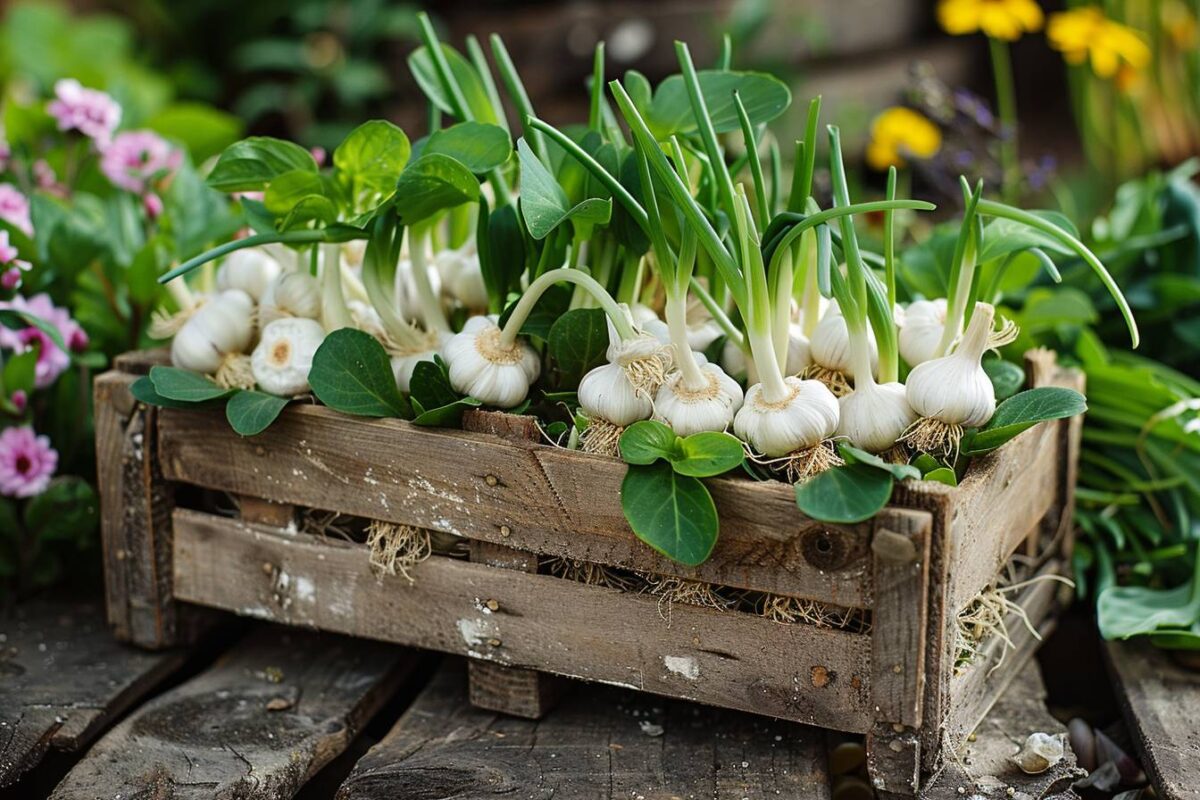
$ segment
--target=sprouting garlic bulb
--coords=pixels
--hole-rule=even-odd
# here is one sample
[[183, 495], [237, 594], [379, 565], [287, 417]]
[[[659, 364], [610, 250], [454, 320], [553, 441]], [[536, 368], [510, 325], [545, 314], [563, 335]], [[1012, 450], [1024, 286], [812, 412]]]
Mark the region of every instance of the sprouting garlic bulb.
[[316, 320], [296, 317], [279, 319], [270, 323], [263, 328], [260, 340], [251, 356], [251, 369], [256, 383], [266, 392], [285, 397], [295, 396], [309, 391], [308, 377], [314, 354], [324, 340], [325, 330]]
[[385, 329], [381, 317], [371, 303], [358, 300], [348, 300], [347, 305], [354, 327], [380, 340], [386, 339]]
[[947, 301], [943, 297], [933, 300], [916, 300], [908, 306], [898, 336], [899, 352], [906, 363], [914, 367], [935, 357], [945, 329], [947, 312]]
[[292, 271], [281, 274], [272, 281], [261, 298], [258, 311], [260, 324], [264, 326], [278, 319], [289, 317], [295, 317], [318, 320], [321, 312], [321, 295], [320, 286], [316, 278], [306, 271]]
[[994, 388], [981, 363], [992, 329], [994, 310], [990, 304], [977, 303], [968, 328], [958, 347], [948, 356], [933, 359], [916, 366], [909, 375], [906, 384], [906, 396], [912, 409], [921, 417], [965, 428], [972, 428], [984, 425], [991, 419], [996, 407]]
[[814, 447], [835, 434], [839, 418], [839, 406], [836, 398], [826, 386], [818, 381], [787, 377], [785, 382], [790, 394], [783, 402], [769, 403], [762, 395], [762, 384], [754, 384], [746, 393], [744, 404], [734, 417], [734, 430], [737, 436], [749, 444], [755, 451], [769, 457], [782, 457], [803, 449]]
[[590, 370], [580, 381], [577, 394], [580, 407], [591, 419], [600, 418], [620, 428], [624, 428], [638, 421], [650, 418], [653, 408], [649, 394], [636, 390], [620, 365], [610, 362]]
[[[845, 319], [836, 303], [831, 302], [811, 336], [810, 349], [811, 362], [823, 368], [845, 374], [851, 373], [849, 330]], [[873, 333], [868, 326], [868, 338], [872, 373], [878, 370], [878, 347]]]
[[235, 251], [226, 258], [217, 271], [216, 283], [218, 290], [238, 289], [250, 296], [255, 302], [259, 302], [281, 270], [279, 263], [269, 255], [258, 249], [248, 248]]
[[904, 433], [916, 420], [917, 416], [908, 403], [905, 386], [897, 382], [879, 384], [873, 381], [861, 382], [852, 393], [839, 398], [839, 421], [836, 434], [846, 437], [852, 445], [872, 453], [880, 453], [891, 449]]
[[527, 395], [530, 386], [540, 373], [540, 362], [536, 353], [531, 347], [519, 341], [508, 347], [501, 340], [501, 328], [486, 316], [477, 316], [468, 320], [462, 331], [451, 338], [443, 349], [443, 357], [447, 363], [451, 385], [457, 391], [474, 397], [485, 404], [499, 408], [511, 408], [521, 403]]
[[[805, 371], [812, 362], [810, 341], [803, 333], [803, 327], [798, 324], [789, 324], [789, 341], [787, 361], [783, 368], [784, 376], [799, 375]], [[753, 385], [759, 382], [757, 370], [752, 359], [747, 359], [743, 349], [731, 341], [726, 340], [722, 352], [721, 360], [726, 372], [730, 375], [745, 379], [747, 385]]]
[[622, 341], [611, 319], [606, 319], [609, 337], [609, 345], [606, 352], [608, 361], [621, 367], [634, 388], [648, 397], [652, 397], [664, 380], [672, 364], [672, 348], [668, 345], [664, 345], [657, 337], [640, 330], [631, 338]]
[[468, 309], [486, 309], [488, 304], [488, 296], [482, 273], [481, 264], [473, 241], [469, 241], [460, 248], [444, 250], [438, 253], [434, 260], [434, 265], [441, 279], [441, 288]]
[[424, 341], [418, 345], [402, 352], [390, 352], [390, 362], [398, 388], [403, 392], [410, 391], [412, 375], [418, 363], [422, 361], [433, 361], [435, 356], [447, 345], [453, 336], [450, 332], [440, 333], [433, 330], [424, 334]]
[[703, 356], [697, 356], [697, 361], [701, 361], [700, 369], [707, 382], [706, 386], [698, 391], [692, 391], [684, 385], [682, 372], [678, 371], [671, 373], [655, 395], [654, 418], [668, 425], [681, 437], [705, 431], [723, 431], [727, 429], [742, 406], [744, 397], [740, 384], [726, 374], [719, 365], [702, 361]]
[[249, 346], [253, 335], [253, 300], [243, 290], [229, 289], [213, 297], [196, 311], [179, 330], [172, 341], [171, 358], [173, 365], [205, 374], [215, 374], [222, 366], [228, 356], [244, 353]]

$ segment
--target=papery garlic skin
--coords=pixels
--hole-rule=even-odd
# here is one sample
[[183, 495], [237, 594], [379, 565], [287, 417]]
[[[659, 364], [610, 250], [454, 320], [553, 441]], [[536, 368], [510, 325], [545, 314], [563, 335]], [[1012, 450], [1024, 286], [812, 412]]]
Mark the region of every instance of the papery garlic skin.
[[943, 297], [933, 300], [920, 300], [912, 302], [906, 309], [903, 323], [899, 329], [898, 340], [900, 355], [909, 366], [913, 367], [935, 358], [945, 329], [947, 312], [947, 301]]
[[870, 381], [857, 386], [852, 393], [839, 398], [839, 421], [837, 429], [837, 436], [847, 438], [852, 445], [870, 453], [881, 453], [891, 449], [904, 433], [918, 418], [908, 402], [905, 386], [897, 382], [880, 384]]
[[271, 284], [282, 271], [278, 262], [268, 254], [258, 249], [247, 248], [232, 252], [218, 268], [216, 279], [217, 288], [221, 291], [235, 289], [243, 291], [257, 303], [263, 296]]
[[607, 363], [590, 370], [580, 381], [577, 392], [580, 407], [590, 419], [598, 417], [622, 429], [640, 420], [649, 419], [654, 408], [649, 395], [634, 388], [621, 366], [614, 363]]
[[434, 259], [433, 265], [440, 277], [442, 290], [469, 309], [486, 309], [488, 305], [488, 296], [482, 273], [481, 264], [473, 242], [469, 242], [462, 247], [440, 251]]
[[203, 305], [184, 323], [172, 341], [171, 360], [173, 365], [205, 374], [215, 373], [221, 366], [226, 356], [245, 352], [252, 340], [254, 303], [248, 294], [238, 289], [222, 291]]
[[540, 373], [540, 363], [537, 353], [528, 345], [518, 341], [506, 348], [500, 341], [501, 329], [489, 317], [477, 316], [468, 320], [462, 331], [451, 338], [443, 349], [443, 355], [448, 367], [450, 383], [456, 391], [474, 397], [485, 404], [499, 408], [511, 408], [519, 404], [526, 398], [530, 386]]
[[319, 318], [321, 313], [321, 290], [317, 279], [305, 271], [283, 272], [273, 280], [261, 297], [258, 311], [260, 324], [264, 326], [278, 319], [289, 317], [298, 317], [315, 320]]
[[645, 323], [660, 320], [660, 316], [654, 309], [647, 305], [640, 303], [634, 303], [629, 310], [633, 323], [639, 327], [644, 327]]
[[[836, 303], [830, 303], [813, 333], [810, 343], [810, 352], [811, 362], [818, 366], [848, 375], [852, 370], [849, 335], [847, 323]], [[878, 374], [878, 347], [873, 333], [868, 326], [868, 339], [872, 373]]]
[[324, 340], [325, 331], [318, 321], [305, 318], [283, 318], [270, 323], [263, 328], [260, 340], [251, 356], [251, 371], [258, 386], [267, 392], [279, 396], [290, 397], [309, 392], [308, 378], [314, 354]]
[[980, 363], [993, 327], [994, 309], [986, 303], [977, 303], [969, 327], [957, 349], [949, 355], [924, 362], [911, 370], [906, 383], [906, 396], [912, 409], [921, 417], [967, 428], [975, 428], [986, 424], [995, 412], [996, 403], [993, 385]]
[[679, 437], [706, 431], [724, 431], [730, 426], [736, 413], [743, 406], [744, 395], [739, 383], [730, 377], [716, 364], [702, 361], [703, 357], [697, 354], [700, 370], [709, 383], [701, 391], [689, 391], [684, 385], [682, 372], [673, 372], [656, 393], [653, 411], [655, 419], [669, 425]]
[[744, 404], [734, 418], [734, 433], [760, 454], [770, 457], [783, 457], [802, 449], [813, 448], [836, 433], [839, 417], [838, 400], [827, 387], [819, 381], [788, 377], [784, 381], [789, 390], [789, 397], [778, 403], [768, 403], [762, 395], [762, 384], [754, 384], [746, 393]]

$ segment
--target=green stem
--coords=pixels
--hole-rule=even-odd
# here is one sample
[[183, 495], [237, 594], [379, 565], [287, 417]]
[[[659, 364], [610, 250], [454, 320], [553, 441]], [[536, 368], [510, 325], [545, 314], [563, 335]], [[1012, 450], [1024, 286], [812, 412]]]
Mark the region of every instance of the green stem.
[[1002, 133], [1000, 157], [1003, 177], [1002, 194], [1007, 203], [1015, 202], [1019, 192], [1020, 176], [1018, 149], [1018, 127], [1015, 88], [1010, 48], [1007, 42], [988, 36], [989, 48], [997, 97], [997, 105]]
[[322, 322], [326, 332], [353, 327], [353, 320], [348, 308], [342, 289], [339, 245], [326, 243], [321, 248], [322, 260]]
[[451, 332], [451, 328], [445, 316], [440, 300], [434, 292], [429, 277], [425, 251], [427, 231], [420, 231], [414, 227], [409, 227], [409, 254], [414, 283], [417, 293], [426, 330], [444, 333]]
[[532, 282], [523, 294], [503, 327], [500, 339], [501, 344], [509, 348], [515, 344], [517, 335], [538, 301], [546, 290], [557, 283], [563, 281], [584, 287], [597, 301], [613, 323], [621, 340], [628, 340], [635, 337], [636, 333], [624, 312], [616, 302], [600, 284], [583, 272], [569, 268], [561, 268], [548, 271]]
[[594, 54], [588, 129], [594, 131], [600, 131], [602, 120], [601, 109], [603, 97], [604, 77], [605, 72], [604, 65], [604, 41], [600, 40], [596, 45]]
[[687, 45], [680, 41], [676, 41], [675, 47], [694, 116], [698, 126], [701, 141], [704, 147], [723, 207], [732, 222], [736, 217], [736, 205], [734, 187], [717, 138]]
[[697, 362], [688, 342], [686, 314], [686, 291], [681, 292], [676, 288], [668, 287], [666, 291], [665, 312], [670, 341], [675, 351], [675, 363], [682, 374], [682, 380], [685, 388], [691, 391], [699, 391], [707, 387], [707, 380]]
[[966, 303], [973, 282], [977, 253], [975, 245], [975, 220], [983, 189], [982, 180], [978, 182], [974, 190], [970, 191], [965, 179], [960, 178], [966, 201], [964, 213], [951, 265], [947, 296], [947, 314], [942, 336], [934, 353], [935, 357], [945, 356], [963, 329]]
[[496, 117], [499, 125], [507, 131], [509, 131], [506, 113], [482, 47], [474, 34], [468, 34], [465, 39], [467, 50], [472, 63], [478, 73]]
[[502, 40], [497, 34], [492, 34], [489, 41], [503, 81], [510, 97], [515, 105], [522, 123], [523, 134], [544, 165], [550, 167], [549, 152], [541, 132], [529, 122], [536, 116], [530, 98]]
[[273, 243], [294, 244], [307, 244], [327, 242], [344, 242], [368, 237], [364, 231], [346, 227], [333, 232], [323, 229], [309, 229], [277, 234], [258, 234], [225, 243], [192, 258], [158, 278], [159, 284], [164, 284], [189, 272], [204, 264], [241, 249], [257, 247]]
[[[884, 212], [883, 239], [885, 271], [885, 281], [889, 306], [895, 307], [896, 302], [896, 292], [894, 222], [895, 212], [890, 210]], [[893, 164], [889, 168], [886, 191], [886, 200], [895, 200], [896, 194], [897, 172], [896, 168]]]
[[753, 361], [762, 385], [763, 398], [768, 404], [785, 402], [791, 393], [784, 380], [781, 362], [777, 359], [771, 333], [771, 314], [770, 297], [765, 266], [762, 260], [757, 233], [743, 185], [738, 184], [735, 211], [737, 218], [742, 261], [746, 277], [745, 293], [747, 300], [742, 310]]

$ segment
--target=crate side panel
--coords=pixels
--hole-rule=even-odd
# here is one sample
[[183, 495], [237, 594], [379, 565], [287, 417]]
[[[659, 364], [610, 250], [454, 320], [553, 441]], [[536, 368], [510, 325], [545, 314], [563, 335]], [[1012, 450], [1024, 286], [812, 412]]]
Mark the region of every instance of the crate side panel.
[[627, 467], [620, 461], [482, 434], [420, 428], [401, 421], [352, 419], [323, 408], [303, 405], [286, 410], [272, 428], [253, 438], [238, 437], [217, 414], [166, 409], [160, 416], [160, 451], [164, 472], [174, 480], [240, 494], [439, 530], [534, 552], [720, 584], [804, 597], [857, 609], [869, 606], [869, 526], [829, 526], [806, 519], [797, 509], [789, 486], [731, 479], [710, 481], [722, 522], [721, 538], [710, 560], [694, 570], [665, 559], [640, 542], [629, 529], [620, 511], [619, 488]]
[[870, 636], [801, 625], [782, 625], [754, 615], [675, 604], [668, 610], [651, 597], [433, 556], [415, 568], [412, 586], [399, 579], [378, 580], [370, 571], [365, 546], [329, 541], [180, 509], [175, 515], [176, 594], [182, 599], [265, 619], [434, 649], [510, 666], [524, 667], [853, 732], [864, 732], [870, 727]]

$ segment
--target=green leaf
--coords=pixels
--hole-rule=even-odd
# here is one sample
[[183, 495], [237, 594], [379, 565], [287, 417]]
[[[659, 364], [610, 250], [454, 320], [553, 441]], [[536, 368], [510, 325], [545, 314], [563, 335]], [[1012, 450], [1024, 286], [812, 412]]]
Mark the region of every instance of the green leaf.
[[157, 392], [151, 379], [147, 376], [140, 376], [130, 387], [130, 391], [134, 398], [140, 402], [157, 407], [187, 409], [191, 409], [203, 404], [179, 401], [164, 397]]
[[26, 529], [44, 541], [87, 541], [95, 530], [99, 516], [98, 500], [92, 487], [84, 479], [74, 476], [65, 476], [54, 479], [42, 493], [31, 498], [26, 506], [24, 516]]
[[609, 342], [605, 312], [599, 309], [572, 309], [556, 319], [548, 333], [548, 351], [558, 369], [559, 375], [558, 388], [575, 388], [588, 371], [606, 362], [606, 353]]
[[1025, 375], [1023, 370], [1011, 362], [995, 357], [983, 359], [982, 366], [992, 383], [997, 400], [1005, 400], [1018, 392], [1025, 382]]
[[328, 407], [352, 415], [374, 417], [411, 417], [411, 408], [400, 393], [386, 352], [377, 339], [362, 331], [346, 328], [329, 333], [314, 355], [309, 382], [315, 396]]
[[668, 425], [652, 420], [644, 420], [633, 423], [622, 433], [619, 442], [619, 448], [622, 459], [627, 463], [637, 465], [649, 465], [660, 459], [670, 460], [676, 455], [679, 439]]
[[918, 479], [922, 477], [921, 472], [917, 467], [907, 464], [897, 464], [886, 461], [878, 456], [843, 442], [838, 445], [839, 451], [847, 463], [859, 463], [885, 471], [892, 475], [895, 480]]
[[409, 159], [411, 148], [410, 141], [402, 129], [384, 120], [371, 120], [355, 128], [336, 148], [333, 155], [334, 166], [351, 177], [355, 181], [373, 190], [385, 193], [391, 190]]
[[682, 438], [676, 448], [676, 452], [670, 458], [675, 471], [680, 474], [700, 478], [720, 475], [738, 467], [746, 456], [742, 443], [735, 437], [725, 432], [701, 432]]
[[336, 212], [331, 201], [324, 196], [324, 185], [319, 174], [303, 170], [293, 170], [277, 176], [270, 183], [263, 196], [263, 204], [267, 211], [279, 219], [291, 213], [301, 201], [314, 197], [325, 200], [329, 215], [322, 217], [327, 223], [336, 219]]
[[412, 225], [444, 210], [479, 199], [479, 182], [475, 175], [460, 162], [446, 155], [435, 153], [422, 156], [408, 165], [398, 179], [393, 203], [403, 225]]
[[958, 485], [957, 476], [952, 468], [946, 467], [939, 467], [925, 473], [922, 477], [925, 480], [938, 482], [951, 487], [955, 487]]
[[[458, 84], [469, 111], [474, 121], [495, 124], [499, 121], [480, 77], [471, 64], [451, 46], [443, 43], [441, 47], [448, 63], [453, 80]], [[413, 51], [408, 58], [408, 65], [419, 86], [428, 99], [444, 113], [453, 116], [455, 112], [452, 104], [444, 92], [428, 48], [422, 46]]]
[[487, 248], [480, 247], [479, 252], [481, 269], [489, 297], [489, 305], [496, 310], [501, 310], [510, 291], [520, 291], [520, 279], [525, 269], [525, 235], [520, 218], [514, 205], [510, 204], [491, 212], [486, 228]]
[[561, 224], [569, 220], [589, 231], [591, 226], [608, 223], [612, 213], [612, 200], [607, 198], [588, 198], [574, 206], [570, 206], [566, 193], [555, 178], [545, 167], [522, 138], [518, 143], [518, 152], [521, 170], [521, 193], [519, 203], [522, 217], [529, 233], [535, 240], [542, 240]]
[[36, 372], [36, 367], [39, 357], [39, 348], [35, 347], [21, 353], [11, 354], [3, 366], [3, 379], [0, 384], [10, 398], [15, 391], [32, 392], [35, 386]]
[[233, 430], [243, 436], [254, 436], [264, 431], [273, 423], [280, 413], [288, 405], [289, 399], [255, 390], [242, 390], [231, 396], [226, 406], [226, 417]]
[[227, 192], [260, 190], [268, 183], [282, 174], [295, 170], [301, 170], [317, 173], [317, 165], [309, 151], [291, 142], [269, 137], [250, 137], [231, 145], [223, 151], [207, 180], [209, 187]]
[[796, 485], [795, 490], [797, 505], [810, 518], [824, 522], [850, 524], [868, 520], [885, 507], [891, 496], [894, 480], [890, 472], [862, 463], [856, 463], [832, 468]]
[[685, 565], [696, 566], [708, 559], [715, 545], [719, 531], [719, 523], [715, 506], [707, 489], [698, 478], [677, 474], [668, 463], [629, 466], [621, 488], [621, 504], [627, 521], [638, 538], [663, 555]]
[[428, 137], [421, 151], [422, 156], [436, 153], [448, 156], [461, 163], [478, 176], [503, 165], [510, 157], [513, 150], [509, 133], [497, 125], [477, 122], [461, 122], [451, 127], [436, 131]]
[[[791, 103], [791, 94], [786, 84], [774, 77], [765, 73], [705, 70], [697, 72], [700, 87], [716, 133], [732, 132], [740, 129], [740, 122], [732, 94], [737, 91], [753, 126], [768, 122], [783, 113]], [[683, 76], [677, 73], [663, 81], [655, 91], [646, 122], [658, 141], [662, 141], [675, 134], [683, 134], [696, 130], [697, 126]]]
[[473, 397], [462, 397], [447, 405], [426, 409], [416, 401], [412, 401], [415, 413], [412, 423], [419, 426], [432, 427], [460, 428], [463, 412], [470, 408], [476, 408], [482, 405], [481, 401]]
[[193, 159], [201, 162], [219, 153], [235, 141], [242, 134], [243, 124], [237, 117], [201, 103], [191, 102], [177, 102], [161, 110], [145, 123], [146, 127], [159, 133], [165, 137], [182, 143]]
[[207, 377], [192, 371], [175, 367], [163, 366], [153, 366], [150, 371], [149, 378], [156, 393], [166, 399], [192, 404], [202, 403], [229, 396], [233, 390], [223, 388]]
[[[1004, 218], [997, 218], [989, 222], [984, 229], [984, 245], [977, 258], [978, 263], [983, 263], [1031, 248], [1063, 254], [1074, 254], [1072, 250], [1068, 248], [1058, 239], [1019, 222]], [[1034, 215], [1065, 231], [1075, 238], [1079, 235], [1077, 230], [1069, 218], [1059, 212], [1049, 211], [1031, 211]]]
[[482, 405], [478, 398], [464, 397], [455, 391], [449, 381], [445, 366], [436, 356], [434, 361], [419, 361], [415, 367], [410, 382], [410, 399], [416, 415], [412, 421], [417, 425], [432, 427], [460, 427], [463, 411]]
[[70, 352], [57, 327], [35, 315], [23, 310], [10, 308], [0, 309], [0, 326], [15, 330], [20, 330], [27, 327], [33, 327], [46, 334], [57, 347], [64, 352]]
[[960, 451], [963, 455], [974, 456], [994, 450], [1039, 422], [1066, 418], [1087, 412], [1086, 398], [1078, 392], [1064, 387], [1039, 387], [1014, 395], [1000, 404], [992, 418], [984, 428], [971, 432], [963, 438]]
[[1180, 586], [1167, 590], [1137, 586], [1111, 586], [1100, 593], [1097, 602], [1097, 610], [1100, 632], [1105, 639], [1127, 639], [1134, 636], [1155, 633], [1166, 633], [1169, 628], [1188, 629], [1200, 619], [1200, 592], [1196, 592], [1194, 580]]

